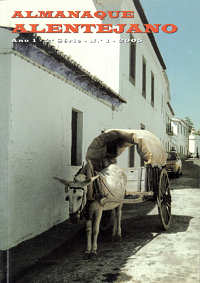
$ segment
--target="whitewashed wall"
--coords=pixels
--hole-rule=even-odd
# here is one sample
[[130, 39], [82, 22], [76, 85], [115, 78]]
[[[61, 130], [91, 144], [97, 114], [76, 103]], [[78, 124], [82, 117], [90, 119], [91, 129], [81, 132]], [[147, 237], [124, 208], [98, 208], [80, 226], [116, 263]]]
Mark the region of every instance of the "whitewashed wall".
[[189, 152], [192, 153], [193, 157], [196, 157], [198, 152], [199, 156], [200, 156], [200, 135], [198, 135], [193, 132], [192, 132], [189, 137]]
[[[75, 43], [67, 44], [58, 44], [57, 47], [70, 55], [88, 70], [106, 83], [123, 97], [127, 100], [127, 104], [122, 106], [118, 112], [114, 113], [114, 117], [112, 127], [123, 128], [140, 128], [141, 123], [145, 125], [146, 129], [151, 131], [160, 138], [164, 147], [171, 139], [166, 132], [166, 122], [167, 124], [166, 114], [168, 110], [167, 102], [170, 101], [169, 87], [165, 72], [162, 67], [154, 50], [147, 34], [134, 34], [134, 38], [143, 41], [137, 44], [136, 57], [136, 85], [134, 86], [129, 79], [129, 69], [130, 43], [120, 43], [119, 39], [129, 39], [130, 34], [94, 34], [89, 35], [81, 34], [74, 36], [74, 34], [68, 35], [69, 40], [75, 38], [82, 40], [83, 38], [87, 40], [87, 43], [79, 44]], [[136, 23], [143, 25], [132, 0], [104, 1], [88, 0], [83, 3], [92, 11], [97, 10], [129, 10], [135, 12], [135, 18], [125, 19], [106, 19], [102, 21], [95, 19], [90, 19], [90, 23], [94, 23], [117, 24], [121, 23], [129, 25], [129, 24]], [[144, 55], [147, 64], [146, 89], [147, 89], [146, 100], [142, 95], [142, 59]], [[154, 74], [155, 78], [155, 103], [153, 108], [151, 104], [151, 70]], [[128, 153], [126, 152], [120, 157], [119, 164], [124, 167], [128, 167]], [[103, 39], [103, 43], [91, 43], [90, 40], [95, 40], [99, 41]], [[138, 155], [136, 165], [139, 166], [140, 162]], [[85, 22], [85, 19], [78, 19], [79, 22]], [[66, 35], [59, 35], [60, 38], [65, 38]], [[75, 4], [71, 3], [71, 8]]]
[[12, 55], [11, 96], [12, 111], [10, 117], [9, 171], [9, 210], [10, 244], [14, 245], [24, 238], [28, 238], [38, 234], [61, 222], [68, 217], [68, 212], [64, 198], [64, 193], [63, 186], [58, 184], [51, 178], [54, 176], [62, 176], [71, 179], [73, 171], [77, 170], [77, 167], [71, 169], [71, 112], [73, 108], [83, 112], [83, 159], [88, 145], [94, 136], [100, 133], [102, 127], [108, 128], [111, 117], [111, 109], [94, 99], [88, 96], [71, 86], [28, 63], [17, 56]]
[[[183, 155], [187, 155], [189, 150], [189, 140], [188, 127], [182, 120], [177, 118], [173, 118], [172, 121], [173, 130], [174, 134], [174, 139], [176, 146], [176, 148], [177, 152]], [[182, 127], [182, 131], [181, 129]]]
[[0, 32], [0, 94], [1, 99], [0, 108], [0, 250], [6, 248], [8, 244], [9, 226], [9, 207], [8, 203], [9, 199], [8, 189], [9, 185], [9, 149], [10, 127], [10, 122], [9, 117], [11, 109], [10, 101], [11, 93], [11, 79], [10, 75], [11, 69], [11, 57], [10, 53], [12, 44], [11, 45], [11, 40], [14, 36], [9, 33], [8, 31], [1, 29]]
[[[164, 114], [167, 106], [166, 103], [169, 100], [167, 87], [168, 87], [163, 70], [147, 35], [148, 34], [139, 34], [135, 33], [134, 38], [143, 42], [139, 43], [136, 43], [136, 74], [135, 85], [129, 80], [130, 52], [130, 45], [127, 43], [120, 43], [120, 68], [119, 77], [120, 85], [119, 91], [120, 95], [126, 99], [128, 103], [123, 106], [123, 111], [117, 112], [117, 116], [116, 120], [120, 127], [127, 128], [135, 128], [140, 129], [141, 123], [145, 125], [146, 129], [152, 132], [159, 137], [164, 146], [166, 139], [166, 123]], [[142, 63], [143, 55], [146, 60], [146, 99], [142, 95]], [[154, 108], [151, 104], [151, 71], [153, 72], [155, 81], [154, 96]], [[136, 11], [132, 1], [127, 0], [122, 3], [121, 10], [125, 7], [128, 10]], [[136, 12], [134, 22], [139, 24], [142, 26], [141, 20], [138, 14]], [[133, 23], [133, 19], [123, 19], [123, 23], [129, 24]], [[121, 34], [121, 39], [129, 39], [130, 34]], [[137, 155], [136, 160], [136, 166], [140, 166], [140, 159]], [[128, 164], [128, 160], [124, 161], [124, 166]]]
[[68, 218], [68, 208], [64, 199], [64, 187], [53, 180], [53, 176], [61, 176], [71, 179], [74, 171], [79, 167], [71, 167], [71, 112], [73, 107], [83, 113], [83, 160], [89, 144], [95, 136], [99, 134], [103, 128], [110, 128], [113, 117], [111, 107], [106, 105], [76, 88], [32, 64], [19, 56], [11, 54], [1, 55], [1, 80], [4, 84], [2, 91], [4, 102], [4, 106], [1, 112], [1, 155], [1, 194], [1, 224], [0, 235], [1, 239], [0, 250], [9, 248], [24, 240], [32, 237], [48, 229], [54, 225]]
[[[176, 148], [176, 138], [174, 137], [173, 126], [171, 120], [172, 122], [173, 116], [169, 108], [170, 107], [166, 107], [165, 120], [166, 130], [165, 147], [166, 151], [170, 151], [172, 148]], [[167, 132], [167, 128], [168, 126], [166, 125], [170, 125], [171, 130], [171, 134], [168, 134]], [[166, 104], [167, 106], [167, 103]]]
[[8, 151], [9, 129], [9, 122], [10, 100], [10, 71], [11, 63], [10, 65], [9, 42], [9, 38], [6, 31], [3, 31], [1, 35], [0, 48], [0, 95], [1, 99], [0, 108], [0, 197], [0, 241], [0, 248], [7, 245], [8, 229], [8, 170]]

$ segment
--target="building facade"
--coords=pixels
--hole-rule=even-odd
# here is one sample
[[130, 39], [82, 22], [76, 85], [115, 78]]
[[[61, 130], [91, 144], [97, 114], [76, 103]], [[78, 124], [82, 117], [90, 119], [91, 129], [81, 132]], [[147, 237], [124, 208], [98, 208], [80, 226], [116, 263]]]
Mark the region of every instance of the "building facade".
[[100, 133], [103, 128], [111, 128], [114, 108], [126, 102], [107, 86], [72, 61], [41, 41], [39, 47], [30, 43], [26, 45], [23, 41], [12, 42], [15, 37], [9, 29], [0, 29], [1, 44], [0, 49], [1, 62], [0, 67], [0, 75], [1, 93], [4, 103], [1, 104], [0, 118], [1, 140], [0, 146], [1, 158], [1, 196], [0, 203], [1, 217], [0, 250], [10, 248], [20, 242], [36, 235], [63, 221], [68, 218], [69, 212], [64, 199], [64, 188], [53, 180], [53, 176], [64, 176], [70, 180], [82, 163], [88, 146], [94, 137]]
[[171, 105], [169, 101], [167, 103], [166, 116], [166, 135], [167, 135], [165, 144], [165, 148], [168, 153], [172, 148], [176, 148], [176, 142], [174, 138], [174, 135], [172, 123], [172, 119], [174, 116], [174, 112]]
[[191, 157], [195, 157], [199, 158], [200, 154], [200, 135], [194, 130], [192, 130], [191, 134], [189, 136], [189, 153], [193, 156]]
[[186, 120], [176, 118], [172, 118], [171, 125], [172, 123], [173, 133], [173, 137], [174, 143], [176, 150], [180, 155], [183, 158], [188, 156], [189, 150], [189, 126]]
[[[122, 33], [117, 34], [109, 33], [103, 34], [94, 34], [89, 36], [90, 40], [82, 46], [83, 53], [88, 55], [87, 57], [80, 54], [80, 50], [77, 46], [77, 43], [67, 44], [62, 44], [58, 47], [67, 53], [107, 84], [123, 98], [128, 102], [118, 109], [118, 111], [113, 113], [113, 117], [112, 126], [118, 128], [132, 128], [149, 130], [159, 137], [163, 145], [166, 149], [170, 147], [172, 143], [170, 134], [166, 129], [168, 122], [174, 114], [171, 105], [170, 89], [166, 71], [166, 67], [163, 59], [152, 33], [132, 33], [134, 34]], [[106, 24], [113, 24], [111, 25], [124, 24], [129, 25], [133, 23], [138, 23], [141, 27], [145, 24], [149, 24], [139, 0], [97, 1], [88, 0], [83, 3], [91, 10], [125, 10], [134, 11], [134, 19], [130, 18], [105, 19], [99, 22]], [[124, 169], [129, 165], [129, 156], [127, 151], [119, 158], [119, 163]], [[139, 157], [135, 151], [133, 164], [138, 167], [141, 162]], [[85, 35], [79, 35], [80, 42], [81, 41]], [[94, 42], [103, 40], [102, 45]], [[74, 35], [70, 35], [72, 40], [73, 42]]]

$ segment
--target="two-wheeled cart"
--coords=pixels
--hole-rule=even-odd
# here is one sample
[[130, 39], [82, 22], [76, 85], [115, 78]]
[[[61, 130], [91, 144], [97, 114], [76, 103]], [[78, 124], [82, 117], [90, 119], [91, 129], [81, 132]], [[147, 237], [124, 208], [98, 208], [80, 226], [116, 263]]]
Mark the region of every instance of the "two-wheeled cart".
[[[128, 185], [126, 194], [123, 202], [131, 204], [140, 203], [147, 201], [153, 201], [157, 202], [158, 210], [162, 227], [165, 231], [170, 227], [171, 221], [171, 199], [169, 179], [165, 168], [167, 156], [165, 151], [159, 139], [149, 131], [143, 130], [135, 130], [113, 129], [106, 131], [94, 139], [90, 145], [87, 152], [86, 158], [92, 161], [95, 170], [99, 171], [109, 164], [115, 163], [117, 161], [117, 157], [128, 147], [135, 145], [139, 154], [144, 162], [144, 166], [136, 169], [134, 167], [129, 170], [128, 175]], [[134, 183], [130, 176], [136, 172], [137, 170], [137, 182]], [[130, 187], [133, 185], [134, 188]]]

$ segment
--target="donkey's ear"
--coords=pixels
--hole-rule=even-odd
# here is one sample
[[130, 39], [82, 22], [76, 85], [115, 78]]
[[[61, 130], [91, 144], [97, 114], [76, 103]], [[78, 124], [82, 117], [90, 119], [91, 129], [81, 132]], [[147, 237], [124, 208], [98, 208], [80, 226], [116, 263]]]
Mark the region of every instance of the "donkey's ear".
[[95, 180], [100, 177], [98, 174], [97, 176], [91, 177], [91, 178], [86, 180], [86, 181], [80, 183], [80, 185], [84, 187], [89, 185], [95, 181], [93, 180]]
[[67, 186], [69, 185], [70, 181], [68, 181], [59, 177], [53, 177], [53, 179], [57, 180], [63, 184]]
[[82, 168], [84, 168], [84, 160], [82, 163]]

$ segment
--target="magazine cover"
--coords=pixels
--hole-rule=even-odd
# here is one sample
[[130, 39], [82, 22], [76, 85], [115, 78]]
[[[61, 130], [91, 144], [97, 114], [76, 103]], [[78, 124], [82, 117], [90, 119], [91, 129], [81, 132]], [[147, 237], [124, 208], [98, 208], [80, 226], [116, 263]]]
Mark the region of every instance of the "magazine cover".
[[198, 78], [199, 42], [196, 20], [199, 4], [192, 5], [185, 0], [170, 3], [159, 0], [123, 0], [23, 1], [0, 0], [0, 195], [0, 283], [62, 283], [66, 282], [95, 283], [103, 282], [160, 283], [170, 282], [179, 283], [200, 282], [200, 230], [199, 226], [200, 168], [199, 155], [200, 151], [199, 90]]

